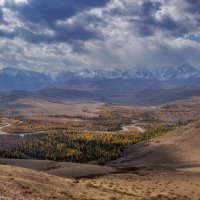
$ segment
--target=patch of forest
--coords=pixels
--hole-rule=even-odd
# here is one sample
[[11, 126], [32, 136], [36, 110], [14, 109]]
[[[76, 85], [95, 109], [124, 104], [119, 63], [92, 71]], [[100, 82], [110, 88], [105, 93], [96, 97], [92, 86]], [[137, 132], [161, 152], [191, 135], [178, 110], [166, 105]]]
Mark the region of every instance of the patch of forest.
[[165, 133], [175, 128], [175, 126], [153, 125], [149, 125], [146, 129], [145, 133], [136, 134], [124, 133], [118, 133], [110, 134], [112, 133], [102, 134], [84, 133], [76, 131], [68, 130], [55, 130], [48, 133], [39, 135], [37, 139], [18, 143], [15, 148], [0, 148], [0, 157], [5, 158], [30, 159], [37, 159], [58, 161], [71, 162], [85, 163], [96, 164], [102, 165], [109, 161], [117, 158], [123, 156], [123, 150], [130, 145], [140, 142], [149, 140], [156, 137], [160, 136]]

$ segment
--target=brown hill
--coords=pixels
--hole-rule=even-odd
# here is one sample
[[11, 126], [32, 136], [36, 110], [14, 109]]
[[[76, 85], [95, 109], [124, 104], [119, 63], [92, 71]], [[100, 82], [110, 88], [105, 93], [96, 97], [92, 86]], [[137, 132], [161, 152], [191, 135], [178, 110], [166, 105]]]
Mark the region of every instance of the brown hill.
[[161, 137], [145, 143], [141, 143], [134, 145], [130, 147], [124, 151], [124, 157], [118, 159], [109, 163], [109, 166], [120, 167], [151, 166], [162, 166], [176, 168], [180, 168], [200, 170], [200, 122], [194, 122], [182, 127], [177, 129]]
[[0, 159], [0, 164], [7, 165], [9, 165], [19, 167], [26, 168], [38, 171], [42, 171], [51, 175], [54, 175], [62, 177], [68, 177], [68, 178], [72, 177], [77, 178], [82, 177], [102, 175], [110, 173], [115, 172], [115, 169], [108, 167], [101, 166], [95, 165], [84, 164], [72, 163], [62, 162], [58, 162], [43, 160], [33, 160], [13, 159]]
[[183, 172], [179, 172], [165, 169], [151, 170], [127, 171], [88, 178], [75, 179], [63, 178], [32, 170], [8, 165], [0, 165], [0, 199], [5, 200], [9, 200], [13, 199], [18, 200], [49, 200], [53, 199], [64, 200], [135, 200], [176, 200], [199, 200], [200, 192], [199, 193], [200, 179], [200, 173]]

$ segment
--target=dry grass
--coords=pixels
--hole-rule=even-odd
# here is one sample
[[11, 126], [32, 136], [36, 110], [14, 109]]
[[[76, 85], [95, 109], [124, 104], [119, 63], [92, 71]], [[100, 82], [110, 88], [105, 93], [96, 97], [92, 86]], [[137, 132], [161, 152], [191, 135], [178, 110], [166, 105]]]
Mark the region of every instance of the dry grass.
[[154, 200], [160, 199], [195, 200], [199, 200], [200, 192], [199, 193], [200, 175], [198, 174], [186, 172], [179, 172], [167, 170], [139, 171], [137, 174], [132, 171], [121, 174], [122, 173], [106, 175], [99, 177], [77, 179], [61, 178], [43, 173], [25, 169], [3, 165], [0, 165], [0, 195], [1, 199], [25, 199], [32, 200], [39, 199], [43, 200], [50, 199], [71, 200], [69, 199], [82, 200], [90, 200], [94, 199], [99, 200], [140, 200], [145, 199]]
[[6, 111], [7, 115], [12, 115], [12, 116], [16, 114], [18, 116], [35, 117], [49, 115], [59, 115], [78, 116], [87, 116], [92, 117], [96, 116], [99, 111], [98, 107], [102, 105], [101, 103], [97, 103], [93, 102], [89, 103], [75, 102], [76, 101], [70, 102], [72, 101], [58, 102], [48, 101], [43, 99], [35, 98], [29, 98], [25, 99], [20, 99], [9, 104], [8, 105]]
[[160, 166], [169, 167], [177, 169], [178, 168], [182, 170], [187, 168], [187, 169], [198, 171], [200, 172], [200, 137], [199, 132], [200, 134], [200, 129], [199, 122], [193, 122], [166, 134], [147, 143], [141, 143], [134, 145], [130, 146], [124, 153], [124, 157], [118, 159], [110, 163], [110, 166], [119, 167], [147, 166], [151, 165], [154, 166]]

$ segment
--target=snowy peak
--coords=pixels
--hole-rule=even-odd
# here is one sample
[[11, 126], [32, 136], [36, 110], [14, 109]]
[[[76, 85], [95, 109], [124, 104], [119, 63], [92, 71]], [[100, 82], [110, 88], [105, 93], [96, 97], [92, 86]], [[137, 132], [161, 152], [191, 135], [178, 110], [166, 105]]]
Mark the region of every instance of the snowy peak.
[[186, 63], [182, 65], [177, 68], [173, 76], [177, 79], [187, 79], [193, 77], [199, 77], [199, 71], [197, 69]]
[[155, 78], [152, 72], [151, 73], [148, 69], [141, 67], [139, 68], [137, 68], [132, 70], [128, 70], [125, 72], [124, 73], [123, 78], [126, 79], [142, 79], [151, 80], [155, 79]]
[[161, 68], [154, 72], [154, 76], [159, 80], [164, 81], [168, 80], [173, 76], [174, 70], [173, 68], [167, 66], [162, 68]]
[[128, 70], [123, 70], [119, 69], [111, 70], [93, 70], [95, 71], [85, 69], [85, 70], [74, 72], [69, 71], [63, 72], [58, 75], [56, 79], [57, 82], [65, 80], [66, 81], [74, 79], [98, 79], [96, 80], [103, 79], [139, 79], [154, 80], [155, 78], [153, 73], [148, 70], [144, 68], [136, 68], [138, 69]]
[[164, 81], [171, 80], [182, 80], [192, 78], [200, 78], [200, 71], [192, 66], [186, 63], [177, 67], [165, 67], [161, 68], [155, 72], [155, 76], [156, 76], [158, 80]]
[[120, 70], [96, 70], [92, 71], [88, 70], [84, 70], [84, 71], [79, 72], [75, 74], [75, 77], [84, 78], [91, 78], [102, 79], [106, 78], [109, 79], [116, 78], [120, 78], [122, 76], [123, 72]]
[[151, 72], [145, 68], [138, 68], [136, 72], [136, 77], [139, 78], [144, 78], [148, 80], [152, 80], [155, 79], [155, 78], [152, 72]]
[[166, 66], [167, 67], [162, 67], [155, 71], [151, 71], [146, 68], [142, 67], [140, 67], [128, 70], [119, 69], [111, 70], [89, 70], [87, 69], [79, 71], [73, 72], [69, 71], [63, 72], [58, 75], [56, 79], [57, 82], [63, 82], [75, 79], [88, 79], [92, 80], [115, 79], [126, 79], [124, 80], [130, 79], [151, 80], [163, 81], [182, 80], [196, 78], [194, 79], [200, 78], [200, 71], [192, 66], [186, 63], [184, 64], [176, 67], [172, 67]]
[[118, 69], [116, 70], [95, 70], [93, 71], [86, 69], [76, 72], [68, 71], [60, 73], [56, 78], [56, 80], [57, 82], [64, 81], [64, 80], [67, 81], [74, 79], [109, 79], [122, 78], [122, 77], [124, 73], [123, 71]]
[[[87, 81], [92, 84], [93, 83], [98, 84], [99, 80], [101, 84], [105, 82], [106, 84], [127, 83], [133, 83], [131, 84], [139, 83], [146, 86], [150, 84], [153, 88], [158, 82], [162, 82], [165, 84], [177, 85], [196, 84], [200, 84], [200, 71], [189, 64], [185, 63], [185, 64], [175, 67], [166, 66], [154, 71], [148, 70], [147, 68], [141, 67], [131, 69], [127, 69], [103, 70], [92, 70], [87, 69], [76, 71], [66, 71], [61, 73], [56, 77], [55, 82], [48, 76], [42, 73], [8, 67], [0, 70], [0, 91], [26, 90], [37, 90], [48, 86], [52, 86], [53, 83], [59, 84], [60, 83], [72, 83], [79, 84], [88, 83]], [[110, 82], [109, 80], [115, 80]]]

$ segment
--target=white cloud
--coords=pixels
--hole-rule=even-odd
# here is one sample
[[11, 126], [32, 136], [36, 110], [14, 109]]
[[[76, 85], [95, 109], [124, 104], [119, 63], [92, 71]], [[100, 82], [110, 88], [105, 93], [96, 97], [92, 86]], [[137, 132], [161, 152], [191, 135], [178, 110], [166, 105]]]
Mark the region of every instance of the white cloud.
[[[80, 12], [73, 16], [65, 19], [58, 19], [55, 23], [59, 28], [69, 26], [73, 28], [74, 24], [82, 24], [87, 28], [98, 33], [102, 37], [98, 38], [94, 38], [83, 41], [68, 40], [67, 42], [59, 41], [44, 41], [32, 43], [23, 38], [23, 30], [27, 30], [34, 35], [43, 34], [51, 37], [55, 36], [56, 32], [53, 26], [48, 26], [44, 23], [35, 25], [32, 23], [30, 27], [16, 13], [8, 8], [3, 8], [4, 19], [8, 24], [0, 24], [0, 30], [13, 32], [19, 28], [22, 32], [14, 38], [4, 37], [0, 41], [0, 67], [10, 66], [31, 68], [39, 71], [43, 70], [51, 72], [61, 71], [65, 69], [84, 68], [132, 68], [142, 65], [149, 68], [170, 65], [176, 65], [185, 62], [189, 62], [194, 65], [200, 67], [200, 42], [190, 39], [191, 35], [199, 36], [199, 29], [198, 18], [200, 18], [197, 13], [187, 12], [187, 8], [188, 4], [183, 0], [171, 1], [173, 0], [163, 0], [151, 1], [156, 4], [146, 4], [142, 11], [141, 7], [147, 0], [113, 0], [104, 7], [91, 9]], [[156, 6], [158, 2], [161, 2], [158, 10]], [[27, 2], [18, 0], [17, 3], [22, 3]], [[0, 5], [3, 5], [4, 1], [0, 0]]]
[[0, 5], [4, 5], [6, 1], [7, 2], [13, 2], [19, 4], [24, 3], [28, 3], [28, 0], [0, 0]]

